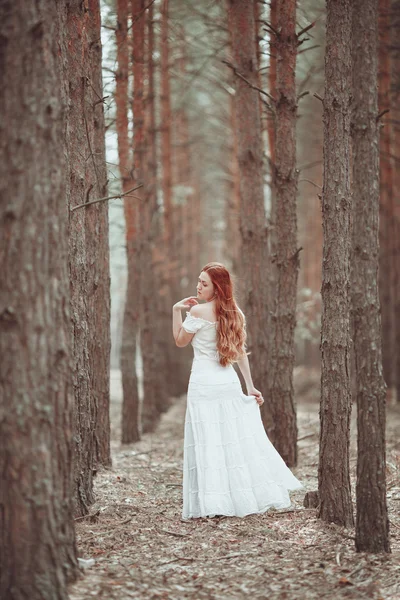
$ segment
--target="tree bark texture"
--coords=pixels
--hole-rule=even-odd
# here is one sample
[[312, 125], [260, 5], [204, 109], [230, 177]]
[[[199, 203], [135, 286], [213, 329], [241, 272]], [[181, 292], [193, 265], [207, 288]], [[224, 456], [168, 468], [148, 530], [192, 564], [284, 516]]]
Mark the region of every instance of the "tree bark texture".
[[[155, 164], [154, 151], [154, 135], [150, 131], [148, 98], [145, 92], [144, 81], [146, 77], [147, 89], [150, 83], [149, 78], [150, 71], [149, 64], [153, 59], [152, 54], [154, 50], [153, 31], [150, 27], [148, 10], [144, 11], [144, 3], [136, 0], [136, 8], [139, 12], [133, 31], [134, 57], [137, 43], [137, 53], [141, 52], [141, 61], [138, 55], [136, 63], [138, 75], [134, 81], [134, 97], [141, 100], [137, 107], [142, 116], [141, 133], [141, 141], [134, 141], [134, 151], [140, 150], [140, 156], [137, 155], [138, 174], [141, 170], [145, 186], [141, 195], [142, 199], [139, 206], [140, 243], [140, 339], [143, 370], [143, 408], [142, 413], [143, 433], [154, 431], [158, 420], [159, 413], [156, 402], [157, 398], [157, 373], [155, 365], [155, 323], [154, 300], [156, 279], [152, 268], [152, 245], [154, 241], [154, 232], [153, 219], [156, 209], [155, 177], [153, 168]], [[137, 92], [136, 81], [140, 76], [141, 82], [141, 97]], [[154, 80], [153, 82], [153, 112], [154, 114]], [[137, 115], [134, 114], [134, 122], [137, 122]], [[153, 129], [155, 126], [153, 113]], [[136, 72], [134, 63], [134, 74]]]
[[356, 530], [356, 547], [358, 551], [377, 553], [390, 551], [389, 538], [389, 524], [386, 497], [385, 416], [386, 388], [383, 377], [381, 327], [378, 286], [379, 242], [379, 152], [378, 139], [377, 46], [378, 0], [354, 0], [352, 11], [352, 42], [353, 102], [352, 128], [353, 186], [353, 224], [352, 239], [353, 255], [351, 275], [352, 307], [356, 377], [358, 438], [357, 477], [356, 493], [357, 503]]
[[[93, 492], [93, 473], [96, 461], [95, 452], [95, 441], [97, 414], [97, 407], [92, 386], [92, 377], [91, 370], [95, 357], [91, 356], [94, 350], [94, 305], [88, 294], [93, 293], [94, 281], [88, 265], [93, 268], [94, 246], [97, 240], [92, 228], [93, 216], [88, 216], [86, 211], [93, 211], [93, 206], [70, 212], [69, 229], [69, 258], [71, 302], [71, 320], [74, 363], [73, 367], [75, 402], [75, 469], [76, 515], [86, 515], [94, 499]], [[93, 199], [91, 193], [97, 188], [93, 136], [92, 92], [89, 25], [91, 14], [79, 0], [71, 0], [66, 8], [67, 26], [67, 49], [65, 59], [65, 76], [68, 83], [68, 103], [66, 137], [68, 178], [67, 195], [67, 202], [70, 209]]]
[[[125, 228], [127, 259], [127, 284], [125, 299], [120, 361], [122, 377], [123, 396], [122, 419], [121, 426], [123, 443], [130, 443], [140, 440], [140, 410], [137, 375], [136, 370], [136, 343], [138, 324], [137, 287], [137, 258], [136, 254], [137, 216], [134, 199], [125, 197], [124, 204]], [[130, 11], [129, 0], [117, 0], [117, 55], [118, 67], [116, 79], [116, 119], [119, 161], [119, 166], [122, 182], [122, 188], [124, 192], [133, 187], [133, 180], [128, 123], [128, 97], [129, 63], [128, 18]]]
[[[147, 193], [146, 206], [147, 206], [151, 246], [151, 272], [148, 273], [149, 277], [148, 284], [153, 284], [152, 291], [153, 296], [149, 305], [150, 326], [152, 330], [152, 343], [151, 350], [154, 354], [153, 375], [153, 391], [155, 398], [155, 405], [159, 413], [165, 412], [169, 405], [168, 393], [165, 384], [165, 375], [167, 371], [166, 355], [163, 343], [170, 338], [170, 322], [165, 323], [163, 315], [166, 311], [161, 269], [163, 240], [162, 221], [161, 213], [157, 198], [157, 179], [158, 175], [157, 164], [156, 110], [156, 90], [155, 86], [156, 66], [154, 58], [156, 47], [153, 4], [148, 8], [147, 31], [148, 46], [147, 65], [147, 78], [148, 82], [146, 99], [147, 135], [146, 169], [147, 177]], [[157, 319], [153, 318], [155, 314], [159, 315]]]
[[293, 373], [295, 357], [294, 334], [296, 319], [297, 285], [299, 265], [299, 252], [297, 248], [297, 226], [296, 209], [297, 187], [296, 152], [296, 126], [297, 112], [295, 70], [298, 40], [296, 33], [296, 0], [277, 0], [277, 26], [274, 47], [276, 58], [276, 73], [275, 116], [276, 121], [274, 187], [276, 200], [273, 265], [274, 275], [274, 291], [272, 295], [271, 333], [270, 356], [270, 381], [268, 399], [273, 416], [274, 426], [270, 434], [270, 439], [289, 467], [297, 464], [297, 428], [293, 384]]
[[[235, 96], [233, 92], [229, 98], [231, 140], [230, 151], [231, 157], [229, 175], [229, 182], [227, 186], [227, 192], [225, 214], [226, 227], [225, 234], [225, 254], [228, 258], [228, 264], [233, 273], [237, 273], [239, 266], [239, 242], [240, 238], [239, 223], [240, 193], [240, 180], [238, 160], [237, 134], [235, 101]], [[231, 84], [234, 88], [233, 78]]]
[[395, 320], [395, 356], [396, 392], [397, 402], [400, 403], [400, 292], [400, 167], [399, 169], [400, 161], [400, 0], [393, 0], [391, 10], [391, 45], [392, 51], [391, 55], [392, 91], [391, 103], [392, 109], [392, 131], [394, 171], [393, 187], [394, 193], [394, 224], [395, 228], [393, 261], [394, 267], [394, 300], [395, 304], [394, 308]]
[[323, 222], [322, 315], [321, 337], [322, 367], [321, 371], [320, 448], [318, 479], [320, 502], [318, 516], [324, 520], [348, 527], [354, 525], [350, 488], [349, 457], [350, 418], [351, 414], [350, 361], [350, 266], [351, 232], [350, 228], [351, 212], [350, 169], [351, 67], [350, 41], [351, 37], [351, 0], [327, 0], [324, 114], [324, 175], [322, 205]]
[[[270, 166], [271, 174], [271, 194], [274, 201], [274, 180], [275, 176], [274, 172], [275, 166], [275, 150], [276, 128], [276, 119], [274, 113], [269, 112], [267, 122], [267, 128], [269, 147]], [[272, 97], [276, 98], [277, 63], [276, 56], [276, 50], [275, 43], [276, 39], [274, 33], [270, 31], [270, 42], [269, 46], [270, 50], [269, 65], [268, 77], [269, 85], [269, 92]], [[277, 29], [277, 0], [270, 0], [270, 21], [271, 25], [276, 32]]]
[[182, 372], [182, 363], [185, 354], [181, 349], [178, 354], [171, 335], [171, 307], [181, 296], [179, 269], [180, 261], [176, 257], [174, 252], [177, 246], [176, 237], [180, 235], [180, 231], [175, 229], [179, 214], [179, 207], [173, 204], [172, 198], [173, 188], [173, 180], [172, 159], [173, 155], [172, 138], [171, 74], [169, 34], [170, 35], [169, 19], [170, 5], [169, 0], [163, 0], [161, 5], [160, 76], [160, 141], [162, 170], [161, 177], [161, 184], [163, 203], [164, 256], [162, 269], [166, 293], [163, 317], [165, 324], [165, 332], [169, 331], [168, 336], [169, 342], [166, 346], [166, 352], [168, 368], [165, 382], [169, 391], [172, 396], [177, 396], [183, 393], [187, 383], [187, 377]]
[[[110, 281], [108, 215], [108, 202], [101, 202], [92, 205], [85, 210], [86, 237], [88, 242], [87, 261], [88, 281], [88, 308], [90, 312], [90, 324], [89, 361], [92, 395], [96, 408], [95, 459], [100, 465], [111, 466], [110, 437], [110, 420], [109, 416], [110, 400], [110, 353], [111, 349], [110, 330]], [[86, 107], [92, 159], [89, 163], [92, 173], [93, 186], [90, 198], [107, 198], [107, 174], [105, 150], [105, 132], [102, 73], [101, 20], [99, 0], [89, 0], [88, 23], [91, 98]]]
[[0, 68], [2, 117], [0, 127], [0, 186], [1, 240], [0, 266], [2, 280], [0, 300], [0, 470], [2, 478], [0, 489], [0, 597], [5, 600], [67, 600], [67, 582], [76, 579], [77, 567], [73, 512], [73, 445], [73, 400], [71, 380], [68, 271], [67, 266], [67, 212], [65, 203], [64, 114], [65, 108], [61, 77], [60, 50], [64, 45], [64, 23], [55, 3], [48, 0], [39, 0], [34, 3], [17, 2], [0, 4]]
[[163, 166], [162, 175], [162, 188], [164, 212], [164, 233], [168, 246], [173, 237], [172, 224], [172, 166], [171, 159], [172, 155], [171, 146], [171, 105], [170, 82], [169, 47], [169, 42], [168, 38], [169, 32], [169, 0], [162, 0], [161, 17], [161, 46], [160, 50], [161, 76], [160, 116], [161, 120], [160, 128], [161, 136], [161, 162]]
[[[240, 274], [242, 282], [242, 301], [247, 320], [248, 348], [251, 353], [250, 358], [255, 385], [265, 392], [268, 388], [267, 368], [268, 364], [267, 330], [268, 326], [268, 312], [266, 300], [267, 296], [269, 260], [268, 251], [268, 235], [264, 205], [263, 182], [263, 152], [259, 92], [253, 89], [240, 77], [236, 76], [235, 81], [236, 92], [235, 101], [240, 182], [240, 207], [241, 259]], [[254, 43], [255, 33], [254, 13], [252, 3], [245, 0], [228, 0], [228, 16], [234, 65], [238, 72], [254, 85], [257, 85], [257, 62]], [[264, 424], [266, 419], [266, 411], [262, 411]]]
[[[384, 377], [389, 390], [395, 383], [395, 328], [393, 274], [393, 250], [395, 241], [394, 218], [393, 174], [391, 129], [389, 113], [382, 116], [380, 120], [381, 128], [379, 140], [380, 146], [380, 252], [379, 285], [380, 299], [382, 318], [382, 346]], [[378, 97], [379, 113], [391, 108], [390, 88], [391, 84], [390, 25], [390, 0], [379, 0], [379, 93]]]

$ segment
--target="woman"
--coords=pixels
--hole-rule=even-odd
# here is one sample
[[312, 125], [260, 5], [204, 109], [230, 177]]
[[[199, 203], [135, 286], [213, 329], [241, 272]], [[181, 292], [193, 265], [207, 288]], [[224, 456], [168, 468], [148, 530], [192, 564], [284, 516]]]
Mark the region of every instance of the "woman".
[[[185, 298], [173, 306], [173, 333], [177, 347], [184, 347], [191, 343], [195, 352], [189, 383], [184, 435], [183, 502], [182, 519], [224, 515], [243, 517], [248, 514], [265, 512], [270, 508], [287, 508], [291, 503], [288, 491], [304, 487], [290, 471], [267, 437], [262, 423], [258, 406], [264, 402], [261, 392], [254, 387], [246, 351], [245, 317], [235, 302], [230, 274], [222, 264], [213, 262], [204, 267], [198, 279], [197, 297]], [[243, 394], [237, 373], [232, 366], [236, 361], [245, 379], [248, 395]], [[181, 312], [190, 309], [183, 323]], [[199, 305], [197, 298], [205, 303]]]

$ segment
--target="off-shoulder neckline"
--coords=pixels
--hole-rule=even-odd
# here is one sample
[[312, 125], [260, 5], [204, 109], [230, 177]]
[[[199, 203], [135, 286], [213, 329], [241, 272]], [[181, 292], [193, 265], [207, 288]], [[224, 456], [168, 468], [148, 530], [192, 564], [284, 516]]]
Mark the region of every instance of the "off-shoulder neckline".
[[204, 319], [201, 317], [195, 317], [195, 316], [190, 314], [190, 312], [186, 311], [186, 315], [190, 316], [192, 318], [204, 321], [210, 324], [216, 325], [217, 321], [212, 322], [208, 320]]

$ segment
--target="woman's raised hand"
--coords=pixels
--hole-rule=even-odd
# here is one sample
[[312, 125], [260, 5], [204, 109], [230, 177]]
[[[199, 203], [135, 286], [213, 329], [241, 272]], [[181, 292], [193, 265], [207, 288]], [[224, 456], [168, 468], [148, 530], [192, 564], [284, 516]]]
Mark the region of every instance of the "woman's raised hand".
[[193, 306], [198, 304], [198, 300], [195, 296], [191, 296], [183, 299], [175, 304], [173, 308], [176, 309], [189, 309]]

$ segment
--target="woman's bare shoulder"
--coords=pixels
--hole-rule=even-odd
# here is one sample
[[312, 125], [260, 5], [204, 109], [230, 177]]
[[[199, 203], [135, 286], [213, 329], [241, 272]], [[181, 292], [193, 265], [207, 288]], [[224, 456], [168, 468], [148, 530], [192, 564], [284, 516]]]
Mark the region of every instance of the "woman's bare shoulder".
[[193, 306], [190, 311], [191, 316], [204, 319], [204, 320], [213, 321], [215, 320], [215, 316], [211, 308], [206, 304], [198, 304], [194, 306]]

